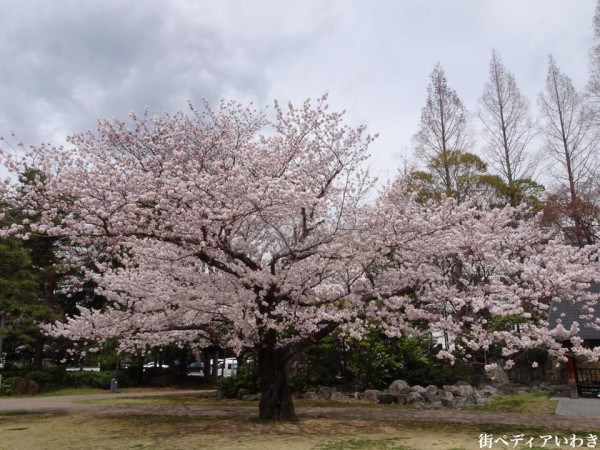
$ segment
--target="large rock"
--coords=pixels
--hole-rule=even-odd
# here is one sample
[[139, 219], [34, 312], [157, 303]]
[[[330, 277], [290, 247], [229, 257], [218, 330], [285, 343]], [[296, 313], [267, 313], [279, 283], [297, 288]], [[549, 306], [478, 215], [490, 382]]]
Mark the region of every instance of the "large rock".
[[489, 398], [485, 397], [481, 394], [479, 392], [475, 392], [469, 399], [470, 402], [476, 405], [484, 405], [489, 404], [491, 400]]
[[424, 402], [424, 398], [423, 397], [420, 393], [414, 391], [412, 392], [411, 392], [407, 395], [406, 404], [411, 405], [418, 403], [422, 403]]
[[439, 393], [439, 389], [437, 386], [433, 385], [429, 385], [425, 388], [426, 392], [426, 395], [431, 396], [437, 396]]
[[457, 386], [453, 385], [444, 385], [443, 388], [444, 391], [449, 392], [453, 394], [456, 394], [458, 389]]
[[368, 402], [375, 403], [379, 402], [378, 401], [378, 397], [380, 393], [380, 391], [376, 390], [366, 390], [363, 395], [363, 399]]
[[389, 392], [393, 394], [401, 394], [408, 393], [410, 389], [410, 386], [406, 381], [402, 380], [396, 380], [392, 382], [392, 383], [389, 387]]
[[315, 392], [307, 392], [303, 395], [303, 399], [308, 400], [315, 400], [319, 399], [319, 398]]
[[441, 402], [444, 407], [452, 408], [453, 407], [453, 403], [454, 397], [452, 393], [447, 391], [442, 391], [439, 396]]
[[244, 388], [240, 388], [238, 392], [238, 396], [237, 396], [240, 400], [245, 396], [249, 395], [250, 393], [249, 389]]
[[415, 385], [410, 388], [410, 392], [414, 392], [418, 393], [423, 396], [426, 395], [426, 389], [423, 387], [419, 385]]
[[489, 397], [494, 395], [498, 395], [499, 391], [494, 387], [490, 385], [486, 385], [480, 392], [484, 397]]
[[466, 399], [461, 397], [456, 397], [458, 398], [454, 398], [452, 402], [452, 408], [460, 408], [465, 406], [466, 404]]
[[348, 396], [340, 392], [334, 391], [333, 391], [330, 398], [332, 401], [341, 402], [347, 402], [348, 400]]
[[440, 402], [440, 398], [439, 395], [431, 395], [428, 393], [427, 392], [424, 398], [426, 399], [427, 403], [435, 403]]
[[500, 364], [496, 364], [496, 365], [486, 372], [487, 376], [496, 384], [503, 385], [508, 385], [510, 382], [508, 376]]
[[319, 386], [317, 389], [316, 393], [319, 398], [328, 400], [330, 399], [333, 392], [333, 388], [326, 386]]
[[457, 386], [457, 389], [455, 393], [456, 396], [464, 398], [467, 398], [475, 392], [475, 389], [471, 386], [469, 384]]

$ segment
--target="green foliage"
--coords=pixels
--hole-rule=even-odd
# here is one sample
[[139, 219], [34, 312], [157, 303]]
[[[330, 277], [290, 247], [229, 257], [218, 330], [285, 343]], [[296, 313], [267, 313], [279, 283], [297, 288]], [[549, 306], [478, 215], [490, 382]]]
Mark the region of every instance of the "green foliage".
[[515, 205], [526, 204], [538, 211], [541, 209], [541, 196], [544, 190], [543, 186], [528, 178], [514, 180], [511, 186], [500, 177], [487, 172], [487, 165], [476, 155], [472, 153], [458, 150], [447, 150], [434, 158], [427, 164], [427, 171], [414, 171], [406, 177], [407, 186], [410, 191], [417, 192], [418, 198], [422, 203], [431, 199], [438, 200], [444, 196], [450, 196], [462, 201], [469, 197], [482, 201], [484, 207], [501, 207], [507, 204]]
[[361, 340], [351, 339], [338, 332], [328, 337], [296, 358], [291, 365], [290, 384], [293, 390], [303, 392], [320, 385], [337, 386], [343, 389], [358, 391], [371, 388], [386, 388], [393, 380], [401, 378], [412, 384], [441, 384], [461, 379], [470, 380], [472, 376], [470, 366], [443, 366], [435, 357], [435, 351], [430, 340], [413, 337], [388, 338], [382, 330], [375, 328]]
[[63, 386], [78, 387], [85, 387], [105, 389], [109, 389], [113, 378], [117, 379], [120, 387], [126, 387], [128, 384], [128, 380], [124, 373], [119, 371], [106, 371], [102, 372], [84, 371], [76, 371], [74, 372], [66, 372], [63, 382]]
[[23, 377], [10, 377], [3, 380], [1, 392], [8, 395], [32, 395], [38, 393], [40, 390], [40, 385], [36, 381]]
[[158, 387], [166, 387], [170, 385], [174, 382], [173, 378], [165, 375], [158, 375], [148, 380], [148, 384], [149, 386]]
[[57, 381], [53, 375], [54, 374], [44, 371], [33, 371], [25, 375], [25, 379], [33, 380], [41, 386], [48, 386], [53, 384], [57, 384], [56, 381]]

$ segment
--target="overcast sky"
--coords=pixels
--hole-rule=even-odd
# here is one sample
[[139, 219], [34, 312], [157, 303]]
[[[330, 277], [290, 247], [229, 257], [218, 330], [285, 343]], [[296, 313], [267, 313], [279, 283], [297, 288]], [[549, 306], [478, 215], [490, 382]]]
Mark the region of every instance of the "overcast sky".
[[66, 135], [95, 128], [97, 117], [125, 119], [130, 110], [142, 111], [146, 105], [154, 112], [185, 110], [188, 99], [200, 106], [203, 97], [212, 102], [232, 98], [270, 106], [273, 99], [299, 101], [329, 92], [331, 106], [348, 111], [348, 121], [353, 124], [366, 123], [372, 133], [380, 132], [380, 138], [372, 147], [372, 168], [384, 178], [393, 175], [406, 151], [410, 152], [412, 135], [416, 132], [425, 99], [429, 73], [438, 61], [444, 66], [450, 87], [454, 88], [470, 111], [475, 112], [486, 79], [492, 47], [498, 51], [537, 115], [537, 96], [544, 86], [548, 54], [554, 55], [562, 71], [571, 76], [576, 87], [583, 90], [588, 76], [588, 52], [593, 39], [592, 21], [596, 0], [333, 0], [211, 1], [189, 0], [73, 0], [0, 0], [0, 135], [14, 133], [27, 144], [43, 142], [62, 143]]

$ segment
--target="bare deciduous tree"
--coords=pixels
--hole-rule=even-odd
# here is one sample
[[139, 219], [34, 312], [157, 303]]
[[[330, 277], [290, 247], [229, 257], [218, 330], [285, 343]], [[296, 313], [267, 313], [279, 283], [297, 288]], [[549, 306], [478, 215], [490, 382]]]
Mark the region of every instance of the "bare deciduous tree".
[[526, 97], [522, 95], [518, 87], [513, 74], [507, 70], [498, 54], [493, 50], [489, 66], [489, 79], [485, 86], [480, 102], [481, 107], [478, 111], [478, 115], [484, 126], [482, 136], [486, 143], [486, 154], [489, 164], [504, 178], [510, 193], [510, 201], [513, 206], [517, 203], [518, 196], [516, 180], [532, 177], [535, 161], [531, 154], [527, 152], [527, 147], [534, 136], [534, 127], [529, 114], [529, 106]]
[[550, 55], [545, 89], [539, 96], [539, 104], [542, 121], [542, 131], [545, 137], [545, 151], [555, 162], [552, 172], [567, 193], [567, 204], [565, 209], [567, 218], [571, 220], [572, 237], [578, 245], [594, 242], [594, 232], [583, 212], [589, 210], [591, 180], [595, 173], [596, 164], [594, 114], [582, 95], [578, 93], [569, 77], [561, 73], [554, 58]]
[[439, 62], [430, 74], [430, 81], [427, 91], [428, 95], [425, 105], [422, 110], [420, 128], [413, 138], [416, 148], [416, 154], [418, 158], [427, 164], [436, 159], [441, 163], [440, 171], [447, 196], [452, 194], [452, 184], [451, 169], [449, 159], [451, 150], [465, 150], [471, 143], [471, 136], [468, 126], [468, 113], [462, 102], [455, 91], [448, 86], [443, 68]]
[[597, 114], [600, 110], [600, 0], [597, 4], [594, 19], [594, 45], [590, 51], [590, 77], [587, 88], [590, 100]]

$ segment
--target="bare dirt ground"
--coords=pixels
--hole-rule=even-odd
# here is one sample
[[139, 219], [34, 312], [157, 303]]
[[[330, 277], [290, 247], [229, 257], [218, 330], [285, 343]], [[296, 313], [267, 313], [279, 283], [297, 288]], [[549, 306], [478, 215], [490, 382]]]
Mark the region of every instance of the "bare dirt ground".
[[[93, 400], [128, 398], [153, 397], [161, 395], [187, 395], [200, 394], [204, 391], [165, 391], [157, 392], [118, 394], [100, 394], [48, 397], [12, 398], [0, 399], [0, 413], [15, 412], [53, 412], [58, 413], [85, 412], [100, 415], [152, 415], [175, 416], [232, 417], [257, 417], [258, 413], [256, 406], [208, 406], [184, 404], [112, 404], [92, 403]], [[568, 417], [562, 416], [459, 410], [374, 409], [370, 408], [318, 407], [296, 407], [299, 418], [313, 418], [350, 419], [425, 422], [468, 424], [491, 424], [572, 429], [600, 430], [600, 417]]]

